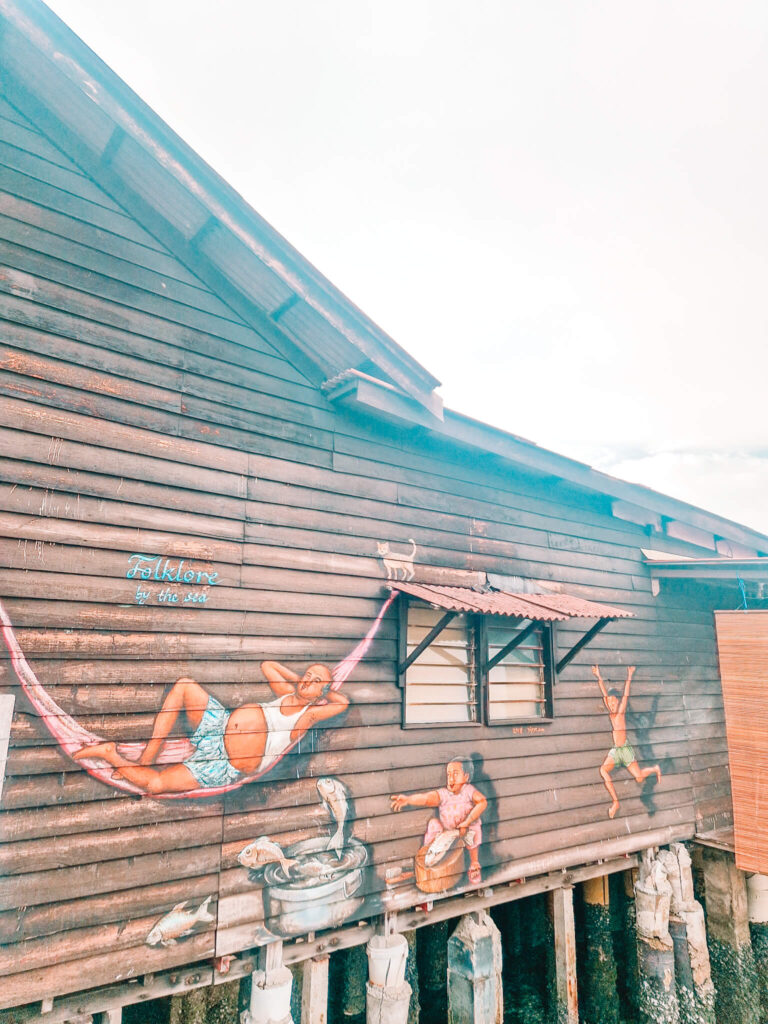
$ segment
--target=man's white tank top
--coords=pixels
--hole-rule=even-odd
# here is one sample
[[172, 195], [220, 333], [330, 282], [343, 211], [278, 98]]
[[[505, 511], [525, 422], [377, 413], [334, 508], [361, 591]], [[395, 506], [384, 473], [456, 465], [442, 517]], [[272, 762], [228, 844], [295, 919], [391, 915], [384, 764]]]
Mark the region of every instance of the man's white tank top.
[[284, 700], [290, 695], [286, 694], [262, 706], [267, 731], [265, 748], [263, 758], [259, 770], [260, 774], [272, 767], [280, 758], [291, 744], [291, 734], [297, 721], [307, 709], [307, 705], [301, 706], [296, 713], [289, 715], [283, 714], [281, 707]]

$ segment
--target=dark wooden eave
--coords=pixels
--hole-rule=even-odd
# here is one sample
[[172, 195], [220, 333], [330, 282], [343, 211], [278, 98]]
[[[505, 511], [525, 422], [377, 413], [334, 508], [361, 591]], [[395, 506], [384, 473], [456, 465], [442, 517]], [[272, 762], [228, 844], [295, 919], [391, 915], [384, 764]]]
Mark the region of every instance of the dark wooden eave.
[[156, 115], [140, 98], [39, 0], [0, 0], [0, 63], [3, 89], [10, 100], [42, 127], [59, 147], [232, 307], [244, 320], [286, 355], [311, 381], [318, 383], [348, 368], [366, 369], [398, 388], [431, 419], [441, 419], [442, 403], [434, 391], [440, 382], [356, 307], [278, 233]]
[[705, 559], [694, 558], [678, 559], [671, 558], [666, 560], [655, 558], [645, 558], [652, 579], [676, 579], [710, 581], [724, 583], [740, 580], [768, 583], [768, 556], [742, 559], [731, 558]]

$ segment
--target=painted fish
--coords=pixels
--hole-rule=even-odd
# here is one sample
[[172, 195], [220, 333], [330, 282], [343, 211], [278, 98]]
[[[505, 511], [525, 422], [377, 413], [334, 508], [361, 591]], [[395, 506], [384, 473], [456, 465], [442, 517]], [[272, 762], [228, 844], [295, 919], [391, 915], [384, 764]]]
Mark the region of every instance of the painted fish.
[[210, 923], [214, 921], [214, 915], [207, 911], [213, 896], [208, 896], [195, 911], [184, 909], [189, 901], [183, 901], [175, 906], [152, 927], [145, 941], [146, 944], [153, 946], [160, 944], [165, 947], [174, 946], [177, 941], [190, 935], [198, 923]]
[[287, 875], [290, 868], [297, 863], [295, 859], [287, 858], [279, 844], [273, 841], [267, 836], [261, 836], [242, 849], [238, 855], [237, 860], [243, 866], [250, 869], [257, 869], [274, 862], [280, 863], [284, 873]]
[[433, 841], [428, 848], [424, 858], [424, 863], [426, 867], [433, 867], [441, 861], [453, 846], [460, 836], [460, 832], [456, 829], [442, 831]]
[[309, 878], [317, 878], [323, 880], [331, 880], [334, 876], [337, 870], [331, 865], [324, 863], [317, 858], [301, 862], [294, 870], [294, 873]]
[[348, 792], [343, 784], [337, 779], [330, 777], [320, 777], [317, 782], [318, 793], [326, 808], [337, 823], [337, 831], [330, 837], [326, 849], [334, 850], [338, 858], [341, 858], [341, 852], [344, 845], [344, 839], [343, 832], [349, 809]]

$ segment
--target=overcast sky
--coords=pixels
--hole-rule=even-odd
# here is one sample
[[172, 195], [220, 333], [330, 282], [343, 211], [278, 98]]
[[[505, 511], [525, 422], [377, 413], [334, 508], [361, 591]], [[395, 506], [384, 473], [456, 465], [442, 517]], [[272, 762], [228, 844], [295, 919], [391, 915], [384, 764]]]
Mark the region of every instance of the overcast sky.
[[768, 306], [768, 4], [763, 0], [472, 0], [48, 0], [52, 8], [277, 229], [371, 317], [441, 380], [446, 405], [632, 481], [642, 482], [768, 533]]

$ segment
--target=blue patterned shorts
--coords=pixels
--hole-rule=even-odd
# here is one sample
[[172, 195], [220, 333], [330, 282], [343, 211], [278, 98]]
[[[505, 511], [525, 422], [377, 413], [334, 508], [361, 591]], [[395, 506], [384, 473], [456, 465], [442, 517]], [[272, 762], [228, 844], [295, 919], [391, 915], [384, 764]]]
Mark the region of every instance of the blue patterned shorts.
[[212, 788], [229, 785], [241, 778], [242, 774], [230, 764], [224, 744], [224, 735], [229, 718], [229, 712], [214, 697], [210, 695], [202, 719], [190, 739], [195, 748], [194, 752], [184, 763], [201, 787]]

